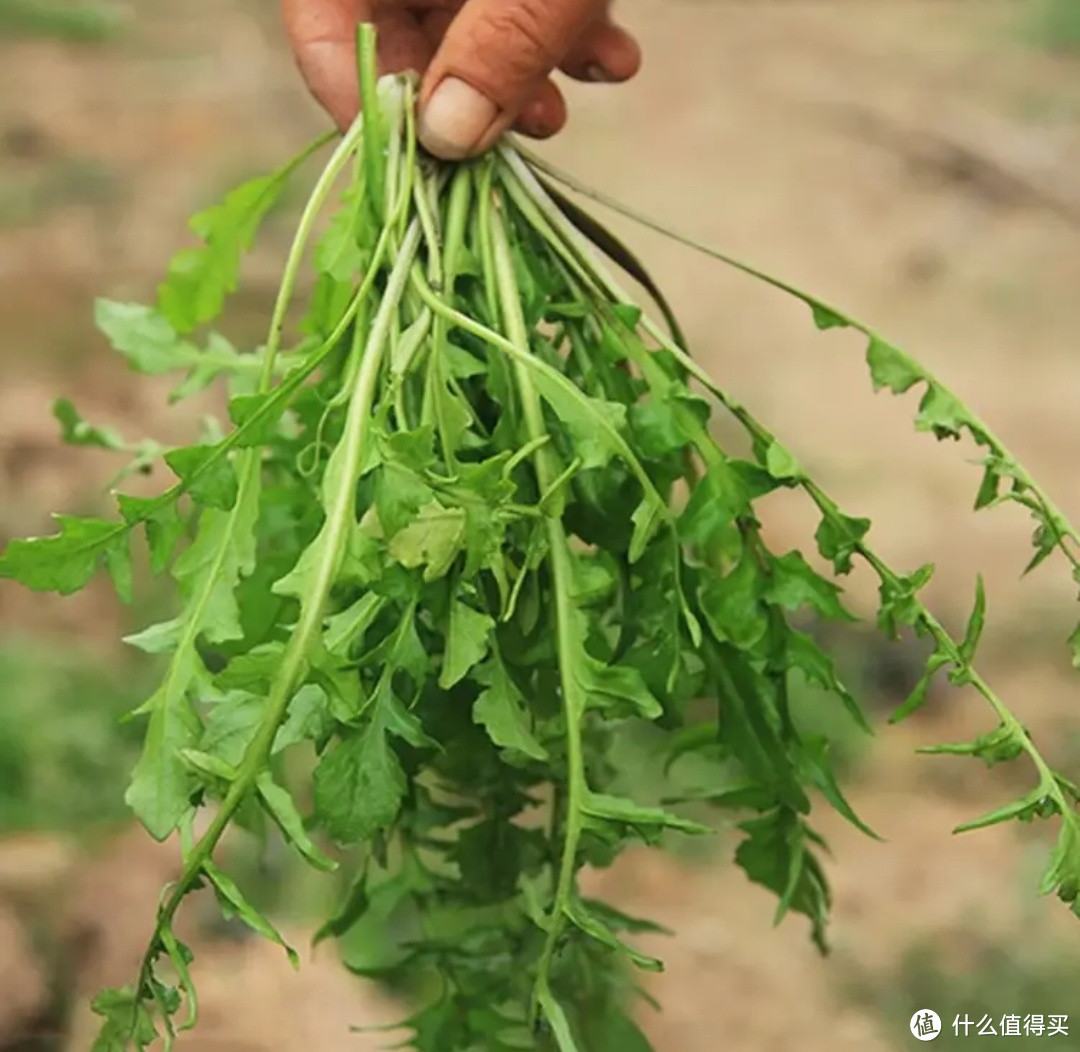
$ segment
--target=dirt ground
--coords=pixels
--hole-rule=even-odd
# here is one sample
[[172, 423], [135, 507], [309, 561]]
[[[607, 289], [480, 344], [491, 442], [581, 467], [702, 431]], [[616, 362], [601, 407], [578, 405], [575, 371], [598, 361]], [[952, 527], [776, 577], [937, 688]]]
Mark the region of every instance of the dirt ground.
[[[1021, 33], [1027, 4], [936, 0], [753, 2], [626, 0], [621, 12], [645, 45], [642, 76], [626, 88], [572, 87], [570, 128], [542, 150], [549, 159], [649, 214], [771, 270], [868, 320], [928, 364], [969, 401], [1074, 519], [1080, 518], [1076, 464], [1080, 424], [1080, 61], [1026, 46]], [[0, 47], [0, 427], [0, 538], [42, 528], [47, 513], [91, 501], [109, 464], [59, 450], [47, 405], [56, 393], [75, 393], [86, 415], [127, 427], [182, 432], [191, 419], [159, 411], [162, 388], [124, 376], [89, 329], [92, 297], [146, 295], [182, 236], [184, 218], [240, 176], [276, 164], [323, 126], [284, 55], [271, 4], [250, 0], [135, 5], [127, 34], [105, 49], [32, 42]], [[799, 920], [771, 929], [772, 903], [724, 863], [694, 866], [640, 853], [597, 882], [614, 897], [677, 930], [654, 948], [670, 966], [652, 987], [666, 1010], [642, 1018], [659, 1052], [873, 1052], [901, 1046], [909, 1035], [840, 995], [845, 975], [886, 973], [909, 944], [924, 938], [962, 956], [970, 933], [1051, 937], [1065, 922], [1056, 902], [1034, 902], [1030, 836], [999, 828], [953, 838], [951, 827], [1001, 801], [1004, 783], [976, 767], [914, 756], [914, 746], [991, 726], [975, 700], [956, 692], [911, 725], [883, 731], [849, 796], [886, 842], [876, 844], [824, 813], [835, 890], [834, 959], [820, 963]], [[671, 297], [699, 357], [733, 394], [766, 420], [847, 509], [874, 519], [873, 543], [903, 570], [933, 560], [939, 569], [929, 594], [940, 617], [962, 626], [978, 571], [986, 575], [990, 615], [986, 660], [1004, 696], [1065, 764], [1077, 690], [1062, 642], [1076, 618], [1075, 587], [1055, 559], [1021, 581], [1031, 527], [1018, 510], [970, 513], [978, 477], [973, 448], [941, 447], [909, 427], [913, 403], [871, 394], [858, 339], [814, 330], [806, 308], [617, 217], [610, 222], [639, 250]], [[171, 859], [129, 832], [87, 864], [79, 848], [51, 839], [0, 842], [0, 994], [0, 1041], [29, 1025], [48, 994], [14, 914], [49, 887], [63, 906], [59, 929], [78, 945], [78, 989], [127, 974]], [[321, 957], [295, 977], [273, 948], [217, 941], [200, 952], [207, 1024], [181, 1047], [206, 1050], [366, 1049], [348, 1026], [384, 1020], [390, 1006]], [[60, 602], [0, 586], [0, 623], [115, 648], [121, 617], [104, 590]], [[766, 524], [775, 545], [805, 546], [817, 523], [799, 501], [775, 501]], [[251, 263], [252, 285], [270, 282], [279, 263], [283, 225]], [[871, 583], [856, 575], [849, 584], [855, 607], [873, 613]], [[89, 1048], [83, 1021], [76, 1020], [66, 1048]], [[11, 199], [22, 203], [17, 221], [2, 218]]]

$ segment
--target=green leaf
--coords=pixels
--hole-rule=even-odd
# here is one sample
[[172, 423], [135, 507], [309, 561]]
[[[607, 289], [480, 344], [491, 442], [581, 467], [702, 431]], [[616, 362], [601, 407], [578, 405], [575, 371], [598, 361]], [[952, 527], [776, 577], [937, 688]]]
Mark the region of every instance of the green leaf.
[[138, 1048], [146, 1048], [159, 1038], [158, 1031], [150, 1012], [141, 998], [129, 987], [104, 990], [92, 999], [91, 1006], [92, 1011], [103, 1018], [101, 1030], [90, 1052], [128, 1052], [133, 1040]]
[[389, 745], [383, 721], [378, 717], [361, 729], [350, 732], [323, 756], [314, 772], [314, 798], [316, 815], [333, 839], [342, 844], [362, 843], [391, 826], [396, 818], [406, 789], [405, 774], [396, 755]]
[[1045, 894], [1055, 890], [1060, 899], [1077, 911], [1077, 902], [1080, 895], [1080, 831], [1075, 813], [1063, 816], [1058, 837], [1040, 882], [1040, 893]]
[[236, 289], [241, 257], [249, 249], [263, 220], [278, 200], [292, 172], [310, 151], [306, 152], [272, 174], [251, 179], [228, 193], [223, 202], [195, 215], [190, 222], [190, 227], [203, 242], [202, 246], [180, 252], [171, 261], [167, 277], [158, 290], [160, 311], [176, 331], [186, 333], [220, 314], [226, 296]]
[[95, 427], [84, 420], [70, 399], [60, 398], [53, 403], [53, 415], [61, 426], [62, 440], [67, 444], [79, 446], [90, 446], [117, 451], [126, 449], [127, 445], [121, 436], [113, 429], [106, 427]]
[[626, 425], [626, 407], [622, 404], [585, 395], [575, 397], [546, 373], [536, 371], [531, 375], [537, 391], [552, 408], [568, 433], [572, 454], [580, 458], [585, 469], [602, 468], [622, 452], [617, 436], [622, 434]]
[[798, 815], [786, 808], [778, 808], [773, 811], [741, 823], [739, 827], [748, 835], [735, 852], [735, 861], [751, 880], [772, 891], [780, 897], [775, 919], [777, 924], [790, 909], [804, 914], [811, 920], [813, 941], [822, 953], [827, 952], [825, 929], [831, 897], [824, 873], [820, 864], [809, 849], [809, 843], [820, 841]]
[[1045, 792], [1040, 785], [1022, 797], [992, 810], [974, 819], [959, 824], [953, 829], [953, 833], [957, 834], [991, 826], [1011, 820], [1030, 821], [1041, 813], [1047, 799]]
[[796, 480], [803, 478], [805, 474], [793, 454], [774, 439], [768, 446], [764, 460], [764, 466], [772, 477], [780, 481]]
[[374, 592], [368, 592], [345, 610], [328, 618], [325, 623], [324, 644], [329, 652], [345, 654], [353, 648], [362, 646], [365, 634], [381, 611], [386, 601], [384, 597]]
[[287, 406], [286, 401], [276, 396], [275, 391], [268, 394], [237, 394], [229, 400], [228, 411], [230, 419], [237, 429], [243, 430], [243, 435], [236, 443], [236, 448], [248, 448], [267, 444], [272, 441]]
[[925, 564], [908, 576], [896, 576], [890, 575], [882, 578], [879, 587], [880, 600], [879, 604], [878, 621], [879, 628], [891, 639], [898, 638], [900, 626], [913, 625], [921, 619], [923, 607], [918, 599], [918, 592], [929, 582], [934, 570], [933, 564]]
[[903, 394], [915, 384], [926, 379], [926, 374], [912, 359], [896, 348], [886, 343], [877, 336], [872, 336], [867, 347], [866, 358], [871, 374], [873, 385], [875, 392], [887, 387], [893, 394]]
[[438, 682], [441, 689], [448, 690], [460, 681], [487, 653], [490, 647], [491, 633], [495, 623], [490, 616], [474, 609], [460, 600], [455, 599], [451, 607], [444, 659]]
[[228, 784], [235, 781], [238, 773], [235, 765], [231, 764], [217, 756], [195, 749], [185, 748], [178, 751], [179, 758], [195, 773], [204, 777], [199, 780], [206, 785], [217, 789], [216, 783], [221, 782]]
[[200, 750], [218, 757], [235, 767], [239, 766], [265, 714], [266, 704], [263, 696], [241, 690], [231, 690], [212, 705], [207, 716], [200, 741]]
[[742, 649], [752, 648], [766, 633], [768, 626], [766, 611], [761, 602], [764, 579], [747, 545], [734, 569], [724, 577], [710, 576], [699, 592], [699, 601], [706, 620], [716, 639], [729, 642]]
[[582, 805], [582, 813], [589, 818], [612, 822], [630, 827], [642, 832], [670, 829], [690, 835], [705, 835], [713, 832], [708, 826], [680, 817], [660, 808], [639, 806], [629, 799], [601, 793], [589, 792]]
[[894, 724], [903, 720], [922, 707], [926, 700], [933, 681], [937, 673], [951, 661], [947, 655], [936, 652], [928, 658], [926, 666], [919, 679], [905, 700], [889, 717], [889, 723]]
[[851, 622], [857, 620], [840, 602], [841, 589], [815, 572], [796, 549], [784, 555], [768, 559], [769, 572], [763, 595], [765, 600], [793, 611], [805, 605], [815, 610], [823, 616], [837, 620]]
[[970, 663], [973, 659], [984, 627], [986, 606], [984, 582], [981, 574], [977, 576], [976, 594], [973, 608], [966, 627], [964, 638], [960, 647], [960, 653], [965, 662]]
[[818, 329], [823, 330], [834, 328], [845, 328], [851, 325], [851, 321], [833, 309], [818, 301], [806, 296], [805, 300], [811, 308], [814, 323]]
[[474, 673], [474, 678], [486, 687], [473, 704], [473, 721], [485, 727], [492, 742], [500, 748], [515, 750], [535, 760], [547, 760], [548, 753], [534, 735], [526, 701], [499, 659], [495, 656]]
[[635, 715], [648, 720], [656, 720], [663, 712], [661, 705], [647, 687], [639, 671], [627, 665], [605, 663], [586, 655], [582, 659], [578, 679], [591, 704], [612, 716]]
[[192, 498], [201, 504], [226, 511], [232, 509], [237, 497], [238, 483], [235, 471], [227, 456], [221, 456], [218, 447], [214, 445], [198, 445], [174, 449], [165, 454], [165, 462], [181, 481]]
[[684, 542], [699, 546], [706, 545], [722, 540], [724, 533], [747, 508], [749, 497], [743, 480], [727, 461], [712, 464], [695, 486], [678, 520], [679, 535]]
[[254, 931], [281, 946], [285, 951], [294, 968], [299, 968], [299, 957], [267, 918], [248, 902], [234, 881], [211, 861], [206, 859], [203, 863], [203, 872], [210, 882], [216, 892], [219, 902], [228, 914], [237, 916]]
[[191, 367], [199, 362], [200, 354], [198, 348], [180, 337], [167, 318], [152, 308], [142, 305], [99, 299], [95, 302], [95, 326], [106, 336], [113, 348], [125, 357], [133, 369], [145, 375], [161, 375]]
[[820, 554], [831, 562], [836, 573], [845, 575], [851, 571], [852, 561], [871, 525], [870, 519], [846, 516], [833, 507], [825, 513], [815, 534], [815, 538]]
[[882, 838], [863, 822], [854, 811], [840, 788], [828, 757], [829, 741], [823, 737], [813, 735], [802, 742], [799, 759], [803, 777], [821, 793], [837, 813], [866, 835], [880, 842]]
[[116, 499], [122, 518], [129, 525], [143, 524], [151, 557], [151, 571], [159, 574], [167, 564], [177, 543], [184, 531], [184, 522], [180, 515], [175, 501], [171, 500], [164, 502], [154, 499], [136, 497], [125, 494], [117, 494]]
[[[197, 746], [202, 730], [199, 718], [181, 686], [186, 687], [185, 679], [195, 673], [186, 669], [174, 678], [170, 676], [142, 707], [150, 712], [141, 755], [135, 766], [124, 799], [151, 835], [163, 842], [174, 830], [189, 807], [196, 780], [181, 755], [182, 751]], [[193, 665], [196, 659], [191, 657], [187, 660]]]
[[807, 634], [791, 629], [785, 633], [785, 644], [788, 662], [791, 668], [799, 671], [809, 683], [814, 684], [836, 695], [841, 701], [845, 709], [857, 725], [868, 734], [872, 734], [873, 730], [859, 704], [839, 678], [832, 658]]
[[425, 565], [424, 580], [431, 581], [447, 574], [466, 541], [466, 515], [462, 508], [446, 508], [434, 500], [422, 508], [416, 518], [392, 537], [388, 546], [389, 556], [410, 569]]
[[626, 956], [639, 968], [646, 971], [655, 972], [663, 972], [663, 963], [658, 959], [642, 953], [625, 945], [606, 924], [579, 899], [573, 899], [564, 906], [563, 912], [572, 923], [581, 931], [604, 946]]
[[151, 625], [139, 632], [124, 637], [123, 641], [146, 653], [153, 654], [163, 654], [173, 652], [176, 648], [182, 625], [179, 617], [170, 620]]
[[320, 851], [315, 845], [308, 834], [291, 796], [287, 790], [278, 785], [267, 770], [258, 776], [256, 785], [260, 800], [281, 831], [286, 841], [292, 846], [314, 867], [332, 873], [339, 865]]
[[916, 429], [920, 431], [930, 431], [939, 439], [950, 438], [959, 439], [961, 428], [969, 423], [969, 414], [961, 402], [952, 394], [935, 381], [930, 381], [920, 402], [915, 422]]
[[99, 519], [58, 515], [54, 517], [61, 531], [53, 536], [11, 541], [0, 556], [0, 577], [16, 581], [36, 591], [51, 591], [68, 596], [84, 587], [110, 553], [127, 543], [127, 529], [124, 525]]
[[968, 742], [945, 743], [920, 747], [917, 751], [924, 754], [937, 755], [966, 755], [980, 758], [990, 767], [1003, 762], [1009, 762], [1018, 758], [1024, 752], [1024, 744], [1020, 733], [1012, 726], [1003, 723], [991, 731], [983, 734]]
[[667, 519], [669, 514], [668, 508], [655, 492], [647, 491], [642, 501], [631, 515], [633, 529], [628, 552], [629, 563], [636, 563], [642, 556], [647, 546]]

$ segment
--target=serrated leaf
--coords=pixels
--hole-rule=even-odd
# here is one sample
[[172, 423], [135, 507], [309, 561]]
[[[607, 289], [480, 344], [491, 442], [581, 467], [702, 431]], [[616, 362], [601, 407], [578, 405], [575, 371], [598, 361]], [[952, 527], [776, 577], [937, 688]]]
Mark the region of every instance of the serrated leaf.
[[565, 915], [578, 929], [601, 944], [621, 954], [625, 954], [637, 967], [647, 971], [656, 972], [663, 972], [663, 963], [658, 959], [642, 953], [624, 944], [606, 924], [579, 899], [572, 899], [564, 908]]
[[184, 485], [186, 490], [198, 503], [228, 512], [236, 502], [238, 489], [238, 481], [232, 464], [227, 456], [222, 456], [216, 445], [197, 445], [174, 449], [165, 454], [165, 461]]
[[801, 479], [805, 474], [793, 454], [774, 439], [768, 446], [764, 460], [764, 465], [766, 469], [773, 478], [784, 481]]
[[377, 718], [361, 729], [349, 733], [323, 756], [314, 771], [314, 795], [316, 815], [333, 839], [342, 844], [361, 843], [389, 827], [397, 816], [406, 787], [405, 774], [396, 755], [389, 745], [383, 721]]
[[236, 883], [213, 862], [206, 860], [203, 864], [203, 872], [213, 887], [222, 906], [231, 914], [236, 916], [257, 933], [276, 943], [283, 948], [294, 968], [299, 968], [299, 957], [268, 919], [248, 902]]
[[922, 431], [930, 431], [939, 439], [950, 438], [959, 439], [961, 428], [969, 423], [969, 413], [959, 400], [935, 381], [930, 381], [919, 405], [915, 423], [916, 429]]
[[241, 256], [249, 249], [259, 226], [281, 195], [289, 176], [308, 151], [272, 174], [251, 179], [228, 193], [223, 202], [195, 215], [188, 224], [203, 242], [202, 246], [180, 252], [171, 260], [167, 277], [157, 290], [160, 311], [177, 332], [186, 333], [220, 314], [226, 296], [235, 290], [239, 273]]
[[156, 623], [139, 632], [124, 637], [123, 641], [148, 654], [160, 654], [171, 653], [176, 647], [182, 626], [179, 618], [175, 618], [168, 621]]
[[984, 582], [981, 574], [977, 576], [975, 602], [965, 630], [965, 635], [960, 647], [960, 653], [966, 663], [970, 663], [973, 659], [984, 627], [986, 604]]
[[603, 467], [623, 452], [615, 436], [621, 434], [626, 427], [626, 407], [622, 404], [581, 394], [579, 400], [544, 372], [533, 372], [533, 381], [539, 394], [550, 405], [568, 433], [572, 454], [580, 458], [585, 469]]
[[779, 808], [769, 813], [743, 822], [738, 827], [748, 835], [736, 850], [735, 861], [751, 880], [774, 892], [780, 898], [773, 923], [779, 923], [790, 909], [802, 913], [811, 920], [813, 940], [822, 953], [827, 952], [825, 928], [831, 897], [823, 870], [809, 848], [815, 837], [800, 816], [785, 808]]
[[229, 418], [238, 429], [245, 429], [243, 436], [235, 443], [237, 448], [246, 448], [268, 444], [273, 438], [286, 409], [286, 402], [272, 392], [268, 394], [241, 394], [233, 396], [228, 403]]
[[447, 574], [466, 541], [466, 517], [463, 508], [444, 508], [439, 502], [433, 500], [422, 508], [416, 518], [392, 537], [388, 545], [389, 556], [410, 569], [425, 566], [424, 579], [429, 582]]
[[698, 598], [707, 623], [716, 639], [729, 642], [742, 649], [750, 649], [764, 636], [768, 626], [766, 611], [762, 604], [762, 591], [765, 581], [748, 547], [744, 546], [743, 552], [734, 569], [724, 577], [711, 576], [700, 589]]
[[458, 599], [452, 603], [443, 662], [438, 682], [442, 690], [448, 690], [460, 681], [489, 652], [491, 633], [495, 623], [490, 616], [475, 609]]
[[1057, 839], [1041, 879], [1039, 889], [1043, 895], [1055, 890], [1060, 899], [1076, 911], [1076, 905], [1080, 892], [1080, 832], [1075, 814], [1071, 813], [1063, 818]]
[[338, 869], [338, 864], [319, 850], [310, 838], [289, 792], [277, 784], [269, 772], [265, 771], [259, 777], [256, 784], [260, 800], [281, 831], [286, 841], [292, 846], [315, 868], [328, 872]]
[[803, 741], [799, 756], [799, 760], [803, 775], [809, 783], [815, 787], [841, 816], [866, 835], [878, 841], [883, 839], [859, 818], [842, 792], [828, 758], [829, 742], [824, 737], [814, 736]]
[[612, 716], [635, 715], [648, 720], [655, 720], [663, 713], [662, 707], [646, 685], [640, 671], [628, 665], [604, 663], [585, 654], [577, 678], [590, 704]]
[[652, 830], [669, 829], [692, 835], [705, 835], [713, 832], [709, 827], [673, 814], [661, 808], [639, 806], [629, 799], [606, 794], [589, 792], [582, 805], [582, 813], [590, 818], [618, 823], [640, 830]]
[[95, 326], [106, 336], [112, 347], [126, 358], [133, 369], [145, 375], [161, 375], [189, 368], [198, 363], [200, 356], [198, 348], [180, 336], [164, 315], [148, 306], [98, 299], [95, 303]]
[[833, 509], [824, 515], [815, 534], [815, 538], [820, 554], [831, 562], [836, 573], [841, 574], [850, 573], [852, 566], [852, 560], [871, 525], [870, 519], [847, 516]]
[[384, 597], [374, 592], [367, 592], [353, 604], [343, 611], [328, 618], [325, 623], [324, 644], [330, 653], [345, 653], [353, 647], [362, 643], [365, 634], [383, 608], [386, 601]]
[[184, 524], [174, 500], [162, 502], [157, 499], [136, 497], [126, 494], [116, 494], [116, 500], [122, 517], [128, 525], [143, 524], [150, 553], [152, 573], [160, 573], [167, 564], [177, 543], [184, 531]]
[[633, 527], [628, 553], [628, 558], [631, 564], [638, 562], [644, 553], [647, 546], [668, 517], [668, 508], [655, 492], [647, 492], [631, 516]]
[[1010, 820], [1029, 821], [1039, 814], [1046, 798], [1042, 787], [1037, 787], [1024, 796], [992, 810], [976, 818], [959, 824], [953, 829], [953, 833], [957, 834], [1002, 823]]
[[805, 301], [810, 306], [815, 326], [822, 331], [833, 328], [846, 328], [851, 324], [850, 320], [821, 302], [809, 298]]
[[859, 704], [839, 678], [832, 658], [807, 634], [791, 629], [786, 634], [785, 641], [788, 662], [791, 668], [799, 671], [809, 682], [829, 691], [838, 697], [853, 720], [865, 733], [872, 734], [873, 730]]
[[980, 758], [989, 766], [1014, 760], [1020, 756], [1024, 750], [1023, 741], [1016, 729], [1003, 723], [993, 730], [978, 736], [973, 741], [946, 743], [919, 747], [918, 753], [936, 755], [968, 755]]
[[851, 622], [857, 620], [840, 602], [841, 589], [815, 572], [798, 550], [794, 550], [784, 555], [768, 559], [768, 579], [763, 592], [763, 598], [768, 602], [777, 604], [793, 612], [805, 604], [825, 617], [837, 620]]
[[903, 394], [917, 383], [926, 379], [926, 375], [914, 361], [898, 349], [886, 343], [875, 335], [870, 338], [866, 354], [866, 358], [871, 374], [874, 390], [879, 391], [885, 387], [895, 394]]
[[473, 721], [484, 726], [493, 743], [501, 748], [515, 750], [536, 760], [547, 760], [547, 752], [534, 735], [525, 700], [501, 662], [493, 657], [473, 676], [486, 687], [473, 704]]
[[195, 657], [189, 656], [187, 661], [193, 668], [180, 670], [174, 679], [168, 678], [143, 706], [150, 714], [140, 757], [135, 766], [124, 800], [155, 839], [163, 842], [178, 825], [190, 805], [190, 797], [195, 787], [195, 778], [181, 756], [182, 750], [197, 746], [202, 729], [198, 716], [179, 685], [185, 688], [194, 672]]
[[210, 780], [208, 784], [213, 784], [216, 780], [228, 784], [235, 780], [238, 772], [236, 766], [227, 762], [220, 757], [195, 749], [185, 748], [177, 751], [180, 758], [193, 772]]
[[127, 542], [127, 529], [124, 525], [99, 519], [57, 515], [53, 517], [59, 526], [59, 533], [51, 536], [10, 541], [0, 557], [0, 578], [14, 580], [35, 591], [52, 591], [64, 595], [72, 594], [84, 587], [113, 549]]
[[905, 700], [889, 717], [889, 724], [898, 723], [909, 716], [922, 707], [926, 700], [934, 678], [941, 669], [950, 663], [950, 658], [946, 655], [936, 651], [928, 658], [925, 669]]

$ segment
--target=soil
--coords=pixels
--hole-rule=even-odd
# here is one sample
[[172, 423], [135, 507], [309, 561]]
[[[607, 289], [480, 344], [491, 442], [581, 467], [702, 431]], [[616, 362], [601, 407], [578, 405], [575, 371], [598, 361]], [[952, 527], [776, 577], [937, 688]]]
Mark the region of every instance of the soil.
[[[1080, 430], [1080, 178], [1080, 64], [1024, 43], [1026, 4], [910, 0], [900, 3], [627, 0], [620, 13], [645, 44], [646, 67], [629, 87], [573, 86], [570, 128], [542, 151], [549, 159], [649, 214], [759, 264], [870, 320], [961, 392], [1075, 520], [1080, 517], [1074, 462]], [[93, 295], [149, 295], [169, 253], [184, 240], [183, 219], [240, 176], [273, 166], [324, 126], [292, 71], [271, 6], [247, 0], [195, 0], [183, 5], [145, 5], [119, 41], [97, 49], [23, 42], [0, 51], [0, 193], [29, 181], [59, 189], [0, 230], [0, 355], [0, 538], [46, 528], [48, 512], [93, 504], [112, 466], [106, 459], [59, 449], [48, 408], [55, 393], [75, 394], [85, 414], [134, 433], [191, 428], [192, 418], [159, 412], [164, 388], [123, 374], [90, 328]], [[885, 975], [912, 942], [926, 938], [962, 959], [972, 934], [1055, 931], [1061, 906], [1035, 899], [1030, 837], [1008, 827], [952, 837], [955, 824], [999, 803], [1012, 785], [972, 765], [915, 756], [913, 747], [991, 726], [975, 699], [960, 691], [940, 697], [921, 720], [882, 732], [848, 795], [885, 842], [873, 842], [828, 813], [819, 822], [833, 845], [836, 956], [823, 965], [798, 918], [771, 928], [772, 903], [723, 858], [703, 865], [637, 853], [595, 883], [621, 904], [672, 926], [677, 936], [650, 947], [669, 963], [652, 987], [665, 1012], [642, 1017], [659, 1052], [759, 1050], [885, 1050], [906, 1037], [840, 995], [851, 971]], [[610, 223], [637, 248], [673, 301], [701, 361], [740, 399], [771, 425], [846, 509], [874, 519], [873, 543], [901, 569], [936, 562], [931, 602], [948, 624], [963, 625], [978, 571], [986, 576], [990, 615], [985, 657], [1001, 691], [1067, 767], [1075, 690], [1063, 641], [1075, 619], [1075, 586], [1055, 559], [1022, 580], [1031, 527], [1020, 508], [971, 514], [978, 477], [974, 447], [942, 448], [909, 427], [915, 402], [872, 395], [858, 338], [814, 331], [807, 308], [616, 216]], [[37, 843], [38, 863], [22, 837], [0, 845], [0, 986], [17, 1007], [0, 996], [0, 1036], [48, 1005], [39, 956], [27, 940], [26, 865], [48, 871], [79, 961], [78, 992], [128, 976], [171, 859], [135, 830], [88, 863], [69, 842]], [[347, 1027], [384, 1021], [393, 1008], [322, 955], [293, 976], [275, 947], [217, 939], [198, 947], [207, 1022], [182, 1048], [245, 1050], [368, 1048]], [[113, 644], [127, 621], [105, 588], [65, 601], [0, 587], [0, 624]], [[771, 503], [765, 527], [780, 548], [805, 546], [817, 522], [797, 499]], [[286, 216], [250, 264], [251, 288], [268, 288], [279, 263]], [[872, 582], [855, 573], [849, 584], [853, 606], [872, 615]], [[88, 1048], [85, 1014], [78, 1013], [66, 1047]], [[10, 955], [25, 961], [18, 987], [3, 980]]]

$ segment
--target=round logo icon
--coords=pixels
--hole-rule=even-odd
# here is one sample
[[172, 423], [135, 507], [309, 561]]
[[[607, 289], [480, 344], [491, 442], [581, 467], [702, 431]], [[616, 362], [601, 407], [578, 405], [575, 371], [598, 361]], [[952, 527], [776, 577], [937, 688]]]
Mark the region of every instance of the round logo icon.
[[941, 1023], [940, 1018], [934, 1010], [923, 1009], [915, 1012], [910, 1021], [910, 1031], [915, 1038], [920, 1041], [932, 1041], [941, 1034]]

